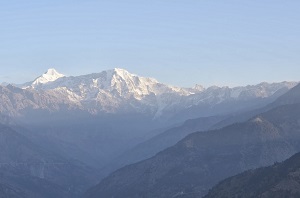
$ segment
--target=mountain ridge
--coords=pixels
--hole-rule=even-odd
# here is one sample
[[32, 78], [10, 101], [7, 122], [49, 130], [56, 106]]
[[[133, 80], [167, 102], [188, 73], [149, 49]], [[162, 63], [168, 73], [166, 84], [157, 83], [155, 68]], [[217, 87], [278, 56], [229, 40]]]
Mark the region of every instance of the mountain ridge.
[[[224, 128], [210, 131], [192, 133], [173, 146], [166, 149], [158, 153], [153, 157], [124, 167], [114, 172], [104, 179], [96, 186], [87, 191], [84, 197], [91, 198], [102, 196], [107, 197], [131, 197], [129, 198], [138, 197], [187, 197], [191, 198], [204, 196], [212, 186], [221, 180], [249, 169], [270, 165], [276, 162], [285, 160], [300, 150], [299, 144], [300, 138], [299, 132], [300, 128], [299, 122], [300, 102], [291, 98], [286, 101], [296, 101], [296, 103], [281, 105], [261, 114], [257, 115], [245, 122], [232, 124]], [[298, 96], [295, 92], [299, 93], [297, 87], [286, 94], [290, 96]]]
[[208, 194], [203, 198], [228, 198], [233, 197], [248, 198], [255, 197], [262, 198], [266, 198], [270, 197], [275, 198], [287, 197], [291, 198], [300, 196], [299, 170], [300, 168], [300, 153], [298, 153], [281, 163], [275, 163], [271, 166], [246, 171], [240, 174], [233, 176], [222, 181], [210, 190]]
[[[54, 77], [47, 77], [51, 80], [39, 80], [44, 74], [33, 81], [20, 86], [21, 88], [48, 91], [68, 99], [73, 103], [77, 104], [91, 113], [96, 114], [103, 112], [109, 113], [128, 112], [135, 112], [151, 114], [153, 119], [168, 120], [176, 120], [176, 122], [182, 122], [188, 119], [211, 116], [218, 114], [226, 114], [232, 111], [241, 111], [246, 109], [251, 106], [259, 105], [268, 103], [274, 97], [278, 97], [278, 91], [284, 92], [295, 86], [298, 82], [262, 83], [255, 85], [242, 86], [230, 88], [213, 86], [206, 88], [200, 85], [196, 85], [192, 88], [185, 88], [167, 85], [159, 82], [155, 78], [142, 77], [130, 73], [124, 69], [116, 68], [110, 70], [106, 70], [99, 73], [95, 73], [77, 76], [65, 76], [59, 73], [54, 69], [49, 69], [45, 74], [53, 73]], [[238, 106], [233, 104], [237, 102], [241, 103]], [[38, 83], [34, 81], [40, 81], [44, 83]]]

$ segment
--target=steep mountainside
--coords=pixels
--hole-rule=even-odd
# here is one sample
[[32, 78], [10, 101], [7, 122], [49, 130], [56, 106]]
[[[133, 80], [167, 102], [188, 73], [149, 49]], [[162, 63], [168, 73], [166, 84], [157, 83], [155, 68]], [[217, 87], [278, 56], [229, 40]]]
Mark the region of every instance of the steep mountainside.
[[25, 84], [19, 86], [26, 88], [33, 87], [31, 88], [36, 88], [42, 86], [43, 84], [47, 84], [47, 83], [55, 81], [60, 78], [64, 77], [64, 75], [57, 72], [55, 69], [51, 68], [52, 69], [49, 69], [43, 74], [39, 77], [34, 80], [35, 81], [25, 83]]
[[272, 103], [267, 106], [273, 108], [274, 107], [287, 104], [294, 104], [299, 102], [300, 100], [300, 84], [299, 84], [295, 86], [289, 91], [285, 94], [281, 95], [277, 100]]
[[[139, 144], [130, 150], [126, 152], [119, 156], [108, 165], [107, 169], [111, 170], [115, 170], [126, 165], [130, 164], [149, 158], [153, 156], [157, 153], [169, 147], [175, 145], [179, 141], [189, 134], [198, 131], [203, 131], [207, 130], [216, 123], [225, 118], [225, 116], [215, 116], [213, 117], [207, 117], [188, 120], [181, 125], [180, 126], [171, 128], [153, 137], [146, 141]], [[110, 170], [106, 172], [111, 172]]]
[[186, 121], [183, 125], [169, 129], [162, 133], [138, 145], [132, 149], [126, 152], [117, 158], [109, 164], [108, 169], [112, 170], [118, 167], [137, 162], [151, 157], [168, 147], [172, 146], [187, 135], [193, 132], [198, 131], [202, 131], [207, 130], [211, 128], [216, 129], [238, 122], [245, 121], [256, 115], [266, 111], [284, 104], [292, 104], [300, 101], [300, 97], [298, 93], [300, 93], [300, 85], [297, 85], [290, 90], [287, 94], [285, 94], [272, 103], [262, 108], [257, 109], [235, 115], [219, 116], [208, 117], [193, 119]]
[[260, 168], [255, 170], [251, 170], [232, 177], [225, 180], [221, 182], [211, 190], [204, 198], [230, 198], [234, 197], [245, 198], [250, 198], [254, 197], [259, 198], [283, 198], [281, 197], [295, 198], [300, 197], [300, 152], [282, 163], [277, 163], [272, 166], [264, 168]]
[[290, 89], [287, 93], [280, 96], [273, 102], [261, 108], [253, 109], [249, 111], [233, 114], [227, 116], [227, 118], [217, 123], [212, 127], [211, 126], [212, 129], [221, 128], [228, 125], [239, 122], [243, 122], [258, 114], [265, 112], [273, 108], [283, 105], [290, 104], [294, 104], [300, 101], [300, 84], [299, 84], [294, 87]]
[[11, 129], [11, 128], [0, 124], [0, 183], [4, 185], [7, 193], [17, 196], [19, 191], [25, 192], [28, 197], [76, 197], [96, 181], [96, 177], [94, 174], [92, 169], [81, 163], [75, 160], [70, 159], [66, 159], [58, 154], [38, 146], [29, 140], [24, 136]]
[[78, 114], [62, 116], [53, 114], [53, 117], [47, 119], [42, 122], [31, 124], [27, 124], [24, 126], [31, 131], [30, 135], [37, 144], [41, 143], [50, 149], [54, 149], [71, 157], [85, 162], [94, 167], [101, 168], [117, 156], [126, 151], [145, 139], [142, 138], [159, 125], [150, 118], [140, 114], [113, 116], [109, 117], [103, 116], [82, 115]]
[[14, 117], [18, 117], [27, 115], [34, 111], [37, 112], [46, 112], [44, 113], [56, 112], [62, 110], [67, 110], [80, 109], [81, 105], [77, 103], [70, 101], [68, 97], [64, 95], [50, 90], [48, 91], [39, 91], [32, 89], [21, 89], [11, 85], [4, 86], [0, 86], [0, 110], [1, 114], [10, 116]]
[[296, 152], [300, 150], [299, 142], [300, 140], [300, 104], [294, 104], [279, 107], [253, 118], [246, 122], [229, 126], [219, 130], [195, 133], [188, 136], [174, 146], [167, 149], [159, 153], [154, 157], [118, 170], [103, 180], [98, 185], [87, 192], [85, 197], [132, 197], [200, 197], [206, 194], [209, 188], [221, 180], [225, 178], [246, 170], [272, 164], [275, 162], [285, 160]]

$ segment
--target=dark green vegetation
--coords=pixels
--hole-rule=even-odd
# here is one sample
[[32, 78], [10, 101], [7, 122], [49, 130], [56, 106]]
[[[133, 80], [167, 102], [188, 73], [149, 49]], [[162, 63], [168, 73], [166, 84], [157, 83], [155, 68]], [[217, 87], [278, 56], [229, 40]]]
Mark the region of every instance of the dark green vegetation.
[[205, 198], [230, 198], [234, 197], [245, 198], [250, 198], [254, 197], [261, 198], [281, 198], [285, 197], [290, 198], [296, 198], [300, 197], [300, 152], [282, 163], [277, 163], [272, 166], [248, 171], [227, 179], [221, 182], [215, 187], [211, 190]]

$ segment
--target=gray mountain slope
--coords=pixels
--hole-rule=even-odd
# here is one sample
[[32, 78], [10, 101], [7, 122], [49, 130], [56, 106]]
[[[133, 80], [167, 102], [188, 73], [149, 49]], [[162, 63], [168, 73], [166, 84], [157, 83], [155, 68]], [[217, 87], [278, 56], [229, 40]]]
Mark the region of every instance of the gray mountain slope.
[[[149, 158], [153, 156], [160, 151], [164, 150], [164, 149], [173, 145], [186, 136], [191, 133], [197, 131], [204, 131], [210, 129], [217, 129], [238, 122], [242, 122], [247, 120], [254, 116], [267, 111], [283, 104], [290, 104], [289, 98], [293, 98], [295, 99], [291, 102], [300, 101], [300, 95], [298, 101], [296, 97], [298, 92], [300, 93], [300, 84], [292, 89], [288, 94], [281, 96], [287, 89], [283, 89], [279, 91], [275, 95], [280, 96], [276, 100], [267, 106], [249, 111], [236, 114], [231, 114], [224, 116], [216, 116], [193, 119], [186, 121], [183, 125], [169, 129], [162, 133], [144, 142], [139, 144], [132, 149], [126, 152], [118, 157], [113, 161], [109, 165], [107, 169], [113, 170], [117, 168]], [[277, 97], [274, 96], [273, 99]]]
[[284, 94], [279, 96], [276, 100], [265, 106], [260, 108], [253, 109], [249, 111], [246, 111], [233, 114], [229, 115], [228, 118], [225, 119], [217, 123], [213, 126], [212, 125], [211, 129], [216, 129], [224, 127], [231, 124], [239, 122], [243, 122], [249, 119], [254, 116], [267, 111], [273, 108], [283, 105], [288, 104], [292, 104], [296, 103], [300, 101], [300, 84], [299, 84], [294, 87]]
[[[124, 153], [111, 162], [106, 168], [106, 170], [115, 170], [126, 165], [130, 164], [149, 158], [153, 156], [157, 153], [169, 147], [175, 145], [179, 141], [189, 134], [198, 131], [204, 131], [209, 129], [213, 125], [221, 120], [225, 118], [225, 116], [215, 116], [211, 117], [207, 117], [188, 120], [181, 125], [176, 127], [171, 128], [163, 132], [144, 142], [139, 144], [130, 150]], [[107, 172], [112, 172], [110, 171], [104, 171]]]
[[229, 198], [233, 197], [246, 198], [250, 198], [254, 197], [261, 198], [280, 198], [284, 197], [289, 198], [295, 198], [300, 197], [300, 153], [298, 153], [293, 156], [287, 160], [281, 163], [277, 163], [272, 166], [268, 167], [251, 170], [244, 172], [240, 174], [227, 179], [219, 183], [219, 184], [209, 191], [208, 195], [205, 196], [205, 198]]
[[[264, 83], [252, 86], [232, 88], [212, 87], [204, 90], [192, 89], [183, 89], [168, 86], [151, 79], [139, 77], [121, 69], [115, 70], [75, 77], [65, 77], [53, 76], [53, 70], [39, 80], [38, 87], [33, 86], [26, 89], [22, 89], [9, 85], [0, 87], [0, 112], [15, 117], [26, 128], [32, 132], [29, 138], [37, 144], [65, 155], [85, 162], [91, 166], [103, 168], [118, 156], [145, 141], [144, 137], [148, 136], [149, 132], [157, 128], [169, 126], [169, 122], [160, 118], [159, 113], [165, 114], [166, 119], [176, 115], [185, 115], [179, 112], [183, 109], [196, 111], [197, 115], [219, 114], [223, 112], [244, 110], [268, 103], [296, 84], [285, 82], [272, 84]], [[143, 153], [138, 158], [134, 159], [138, 155], [133, 154], [133, 159], [127, 162], [122, 161], [118, 166], [143, 159], [150, 156], [163, 149], [175, 143], [188, 133], [205, 129], [201, 128], [188, 130], [172, 140], [175, 135], [165, 141], [165, 145], [159, 143], [158, 139], [163, 137], [159, 137], [154, 140], [155, 144], [149, 152], [147, 146], [144, 158]], [[184, 120], [188, 117], [196, 117], [193, 111], [188, 115], [171, 121], [172, 126], [176, 120]], [[44, 84], [40, 84], [48, 79], [57, 79]], [[109, 112], [103, 111], [102, 107]], [[145, 97], [142, 93], [147, 93]]]
[[12, 129], [4, 125], [0, 125], [0, 173], [1, 183], [2, 183], [13, 188], [19, 189], [24, 192], [30, 197], [75, 197], [82, 192], [89, 186], [96, 182], [96, 179], [92, 169], [81, 163], [75, 160], [70, 159], [66, 159], [58, 154], [51, 151], [48, 151], [43, 148], [36, 145], [25, 137]]
[[284, 160], [300, 150], [299, 142], [300, 140], [300, 104], [293, 104], [279, 107], [255, 117], [246, 122], [232, 125], [219, 130], [194, 133], [188, 136], [174, 146], [163, 151], [151, 158], [135, 164], [127, 166], [118, 170], [103, 180], [96, 186], [88, 191], [84, 196], [89, 198], [96, 197], [181, 197], [200, 197], [206, 194], [208, 189], [224, 178], [228, 177], [246, 170], [272, 164], [275, 162]]

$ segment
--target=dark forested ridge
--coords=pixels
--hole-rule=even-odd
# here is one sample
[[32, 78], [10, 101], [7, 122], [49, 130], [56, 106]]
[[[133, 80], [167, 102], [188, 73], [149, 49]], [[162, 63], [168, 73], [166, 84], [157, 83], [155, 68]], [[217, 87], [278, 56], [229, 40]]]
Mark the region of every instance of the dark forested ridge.
[[259, 198], [280, 198], [284, 197], [289, 198], [295, 198], [300, 197], [300, 153], [298, 153], [293, 156], [287, 160], [281, 163], [277, 163], [272, 166], [263, 168], [259, 168], [254, 170], [247, 171], [240, 174], [227, 179], [221, 182], [211, 190], [204, 198], [233, 198], [231, 197], [248, 198], [256, 197]]

